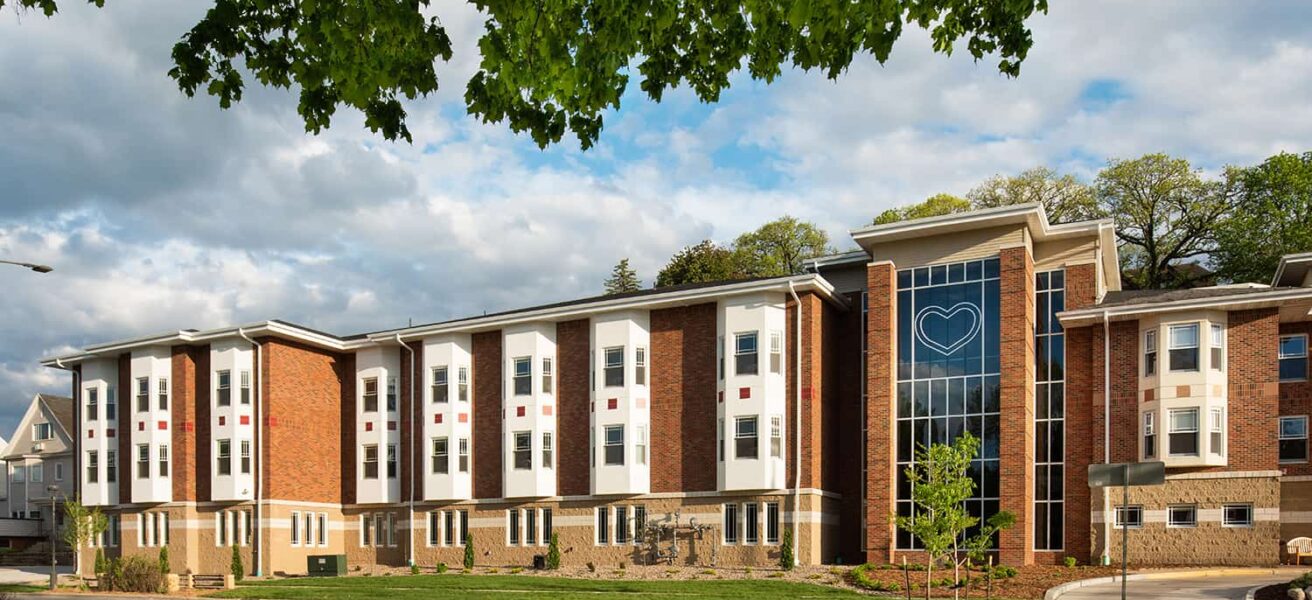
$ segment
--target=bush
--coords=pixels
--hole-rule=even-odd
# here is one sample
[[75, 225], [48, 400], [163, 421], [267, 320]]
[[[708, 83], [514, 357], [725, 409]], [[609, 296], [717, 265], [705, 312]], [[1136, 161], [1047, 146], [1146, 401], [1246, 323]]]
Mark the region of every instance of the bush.
[[1304, 589], [1307, 587], [1312, 586], [1312, 571], [1310, 571], [1289, 582], [1289, 589]]
[[465, 547], [463, 561], [463, 565], [465, 569], [472, 569], [475, 564], [475, 549], [472, 534], [466, 533], [465, 540]]
[[110, 569], [109, 561], [107, 561], [102, 548], [97, 548], [93, 566], [93, 572], [97, 577], [101, 577], [108, 573]]
[[552, 570], [558, 570], [560, 567], [560, 558], [559, 539], [557, 533], [552, 533], [546, 558], [546, 568]]
[[436, 569], [437, 574], [443, 574], [447, 572], [448, 566], [443, 562], [437, 564]]
[[1016, 568], [1010, 566], [998, 565], [993, 568], [992, 577], [996, 579], [1004, 579], [1014, 577], [1019, 573]]
[[1075, 567], [1077, 564], [1077, 559], [1073, 556], [1066, 556], [1063, 560], [1064, 565], [1067, 567]]
[[510, 568], [509, 573], [512, 574], [518, 574], [522, 572], [523, 571], [523, 567], [517, 567]]
[[596, 566], [594, 562], [589, 561], [586, 565], [589, 571], [590, 572], [595, 573], [596, 571]]
[[795, 560], [792, 547], [793, 541], [793, 533], [791, 529], [785, 529], [783, 533], [779, 562], [780, 567], [785, 571], [792, 570], [795, 565]]
[[875, 570], [884, 570], [882, 566], [867, 563], [854, 568], [851, 572], [851, 578], [854, 585], [860, 588], [873, 591], [896, 592], [902, 589], [900, 584], [894, 582], [886, 583], [870, 578], [870, 571]]
[[170, 564], [168, 548], [167, 546], [161, 546], [158, 557], [158, 567], [161, 574], [166, 575], [170, 573]]
[[161, 592], [164, 586], [164, 578], [159, 569], [158, 563], [154, 563], [143, 556], [131, 556], [126, 558], [111, 560], [107, 574], [102, 579], [101, 591], [111, 591], [155, 594]]
[[418, 565], [412, 562], [410, 566], [410, 571], [411, 575], [420, 575], [420, 569]]
[[230, 569], [235, 581], [242, 581], [245, 574], [244, 563], [243, 563], [239, 548], [237, 545], [232, 545], [232, 552]]

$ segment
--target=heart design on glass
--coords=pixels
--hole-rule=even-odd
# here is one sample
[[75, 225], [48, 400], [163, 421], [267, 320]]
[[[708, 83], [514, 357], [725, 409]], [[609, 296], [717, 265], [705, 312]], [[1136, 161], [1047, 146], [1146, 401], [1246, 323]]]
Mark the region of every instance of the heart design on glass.
[[[938, 306], [931, 306], [923, 308], [916, 317], [916, 336], [925, 345], [943, 355], [950, 355], [961, 349], [978, 335], [982, 326], [982, 320], [979, 308], [967, 302], [963, 302], [946, 309]], [[955, 340], [935, 340], [926, 333], [925, 322], [932, 317], [941, 319], [949, 323], [955, 318], [963, 314], [969, 317], [970, 323]]]

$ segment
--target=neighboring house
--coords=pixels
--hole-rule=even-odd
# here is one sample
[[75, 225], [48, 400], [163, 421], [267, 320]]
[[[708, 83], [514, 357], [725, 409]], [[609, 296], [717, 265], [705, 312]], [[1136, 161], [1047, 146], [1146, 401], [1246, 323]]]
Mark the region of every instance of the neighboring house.
[[[33, 399], [10, 441], [0, 453], [0, 461], [4, 462], [6, 475], [4, 516], [10, 519], [37, 520], [42, 522], [38, 528], [42, 535], [48, 534], [52, 516], [51, 491], [53, 487], [56, 502], [62, 507], [62, 501], [74, 493], [73, 448], [70, 427], [74, 421], [74, 406], [71, 398], [39, 393]], [[62, 521], [62, 511], [54, 514], [54, 522]]]

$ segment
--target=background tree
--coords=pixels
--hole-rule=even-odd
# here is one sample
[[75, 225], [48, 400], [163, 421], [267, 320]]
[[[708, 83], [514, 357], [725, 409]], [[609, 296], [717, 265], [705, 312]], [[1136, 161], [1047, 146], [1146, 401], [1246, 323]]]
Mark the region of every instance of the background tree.
[[[484, 17], [480, 69], [465, 86], [466, 111], [486, 122], [507, 122], [514, 132], [528, 132], [541, 147], [560, 140], [567, 130], [575, 134], [585, 149], [597, 141], [605, 111], [618, 109], [632, 72], [640, 75], [639, 88], [658, 103], [666, 90], [686, 84], [703, 102], [716, 102], [737, 71], [745, 68], [753, 79], [770, 82], [786, 68], [819, 69], [832, 79], [847, 71], [857, 54], [869, 54], [881, 64], [888, 60], [894, 43], [910, 23], [928, 31], [934, 51], [946, 54], [961, 46], [977, 60], [996, 55], [1000, 72], [1015, 77], [1033, 41], [1025, 19], [1048, 8], [1046, 0], [890, 0], [886, 2], [732, 2], [705, 0], [528, 2], [473, 0]], [[452, 59], [453, 45], [436, 11], [445, 6], [425, 0], [339, 0], [331, 2], [303, 2], [296, 0], [214, 0], [214, 6], [173, 48], [170, 75], [189, 97], [200, 91], [216, 97], [223, 108], [241, 100], [248, 75], [262, 85], [299, 91], [298, 110], [309, 132], [326, 128], [339, 105], [363, 111], [366, 126], [387, 138], [412, 140], [401, 100], [422, 97], [439, 89], [436, 61]], [[59, 0], [0, 0], [0, 9], [9, 1], [53, 15]]]
[[739, 279], [744, 277], [743, 271], [733, 250], [719, 246], [709, 240], [705, 240], [695, 245], [687, 247], [675, 254], [657, 276], [654, 287], [664, 287], [683, 284]]
[[967, 212], [972, 209], [970, 202], [965, 199], [949, 194], [941, 193], [930, 197], [919, 203], [888, 209], [881, 213], [873, 220], [873, 224], [877, 225], [928, 217]]
[[1281, 255], [1312, 251], [1312, 151], [1301, 154], [1282, 153], [1271, 157], [1259, 165], [1244, 169], [1232, 169], [1228, 174], [1236, 195], [1236, 204], [1229, 217], [1219, 222], [1216, 233], [1217, 245], [1210, 257], [1218, 276], [1231, 282], [1270, 282]]
[[80, 576], [81, 570], [80, 550], [81, 546], [97, 538], [107, 529], [108, 519], [98, 507], [88, 508], [79, 501], [70, 499], [64, 503], [65, 518], [61, 538], [74, 550], [75, 564], [75, 573]]
[[637, 291], [641, 289], [641, 282], [638, 278], [636, 273], [629, 265], [629, 258], [623, 258], [615, 266], [610, 277], [604, 282], [605, 294], [610, 295]]
[[967, 196], [973, 208], [988, 208], [1027, 203], [1039, 203], [1043, 205], [1049, 220], [1055, 223], [1078, 221], [1096, 218], [1100, 214], [1093, 189], [1070, 174], [1062, 175], [1047, 167], [1039, 166], [1013, 176], [995, 175], [971, 190]]
[[1145, 289], [1186, 287], [1211, 274], [1204, 270], [1183, 266], [1191, 261], [1195, 263], [1216, 248], [1215, 224], [1231, 210], [1234, 186], [1204, 180], [1185, 159], [1170, 157], [1164, 154], [1150, 154], [1133, 160], [1112, 160], [1097, 176], [1095, 187], [1100, 209], [1115, 219], [1117, 236], [1122, 242], [1120, 253], [1123, 275], [1130, 287]]
[[801, 273], [806, 259], [831, 253], [827, 234], [812, 223], [797, 220], [789, 215], [767, 223], [753, 231], [745, 233], [737, 237], [734, 244], [739, 263], [744, 266], [745, 274], [752, 277], [771, 277]]
[[231, 573], [235, 581], [239, 582], [243, 580], [245, 575], [245, 569], [239, 546], [235, 544], [232, 547], [230, 566]]

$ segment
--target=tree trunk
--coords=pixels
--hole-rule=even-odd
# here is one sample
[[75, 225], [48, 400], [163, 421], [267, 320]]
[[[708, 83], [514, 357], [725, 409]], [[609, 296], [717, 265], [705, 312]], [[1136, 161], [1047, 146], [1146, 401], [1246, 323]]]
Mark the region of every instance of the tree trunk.
[[930, 600], [932, 584], [932, 573], [933, 559], [929, 558], [927, 561], [926, 571], [927, 575], [926, 577], [925, 600]]

